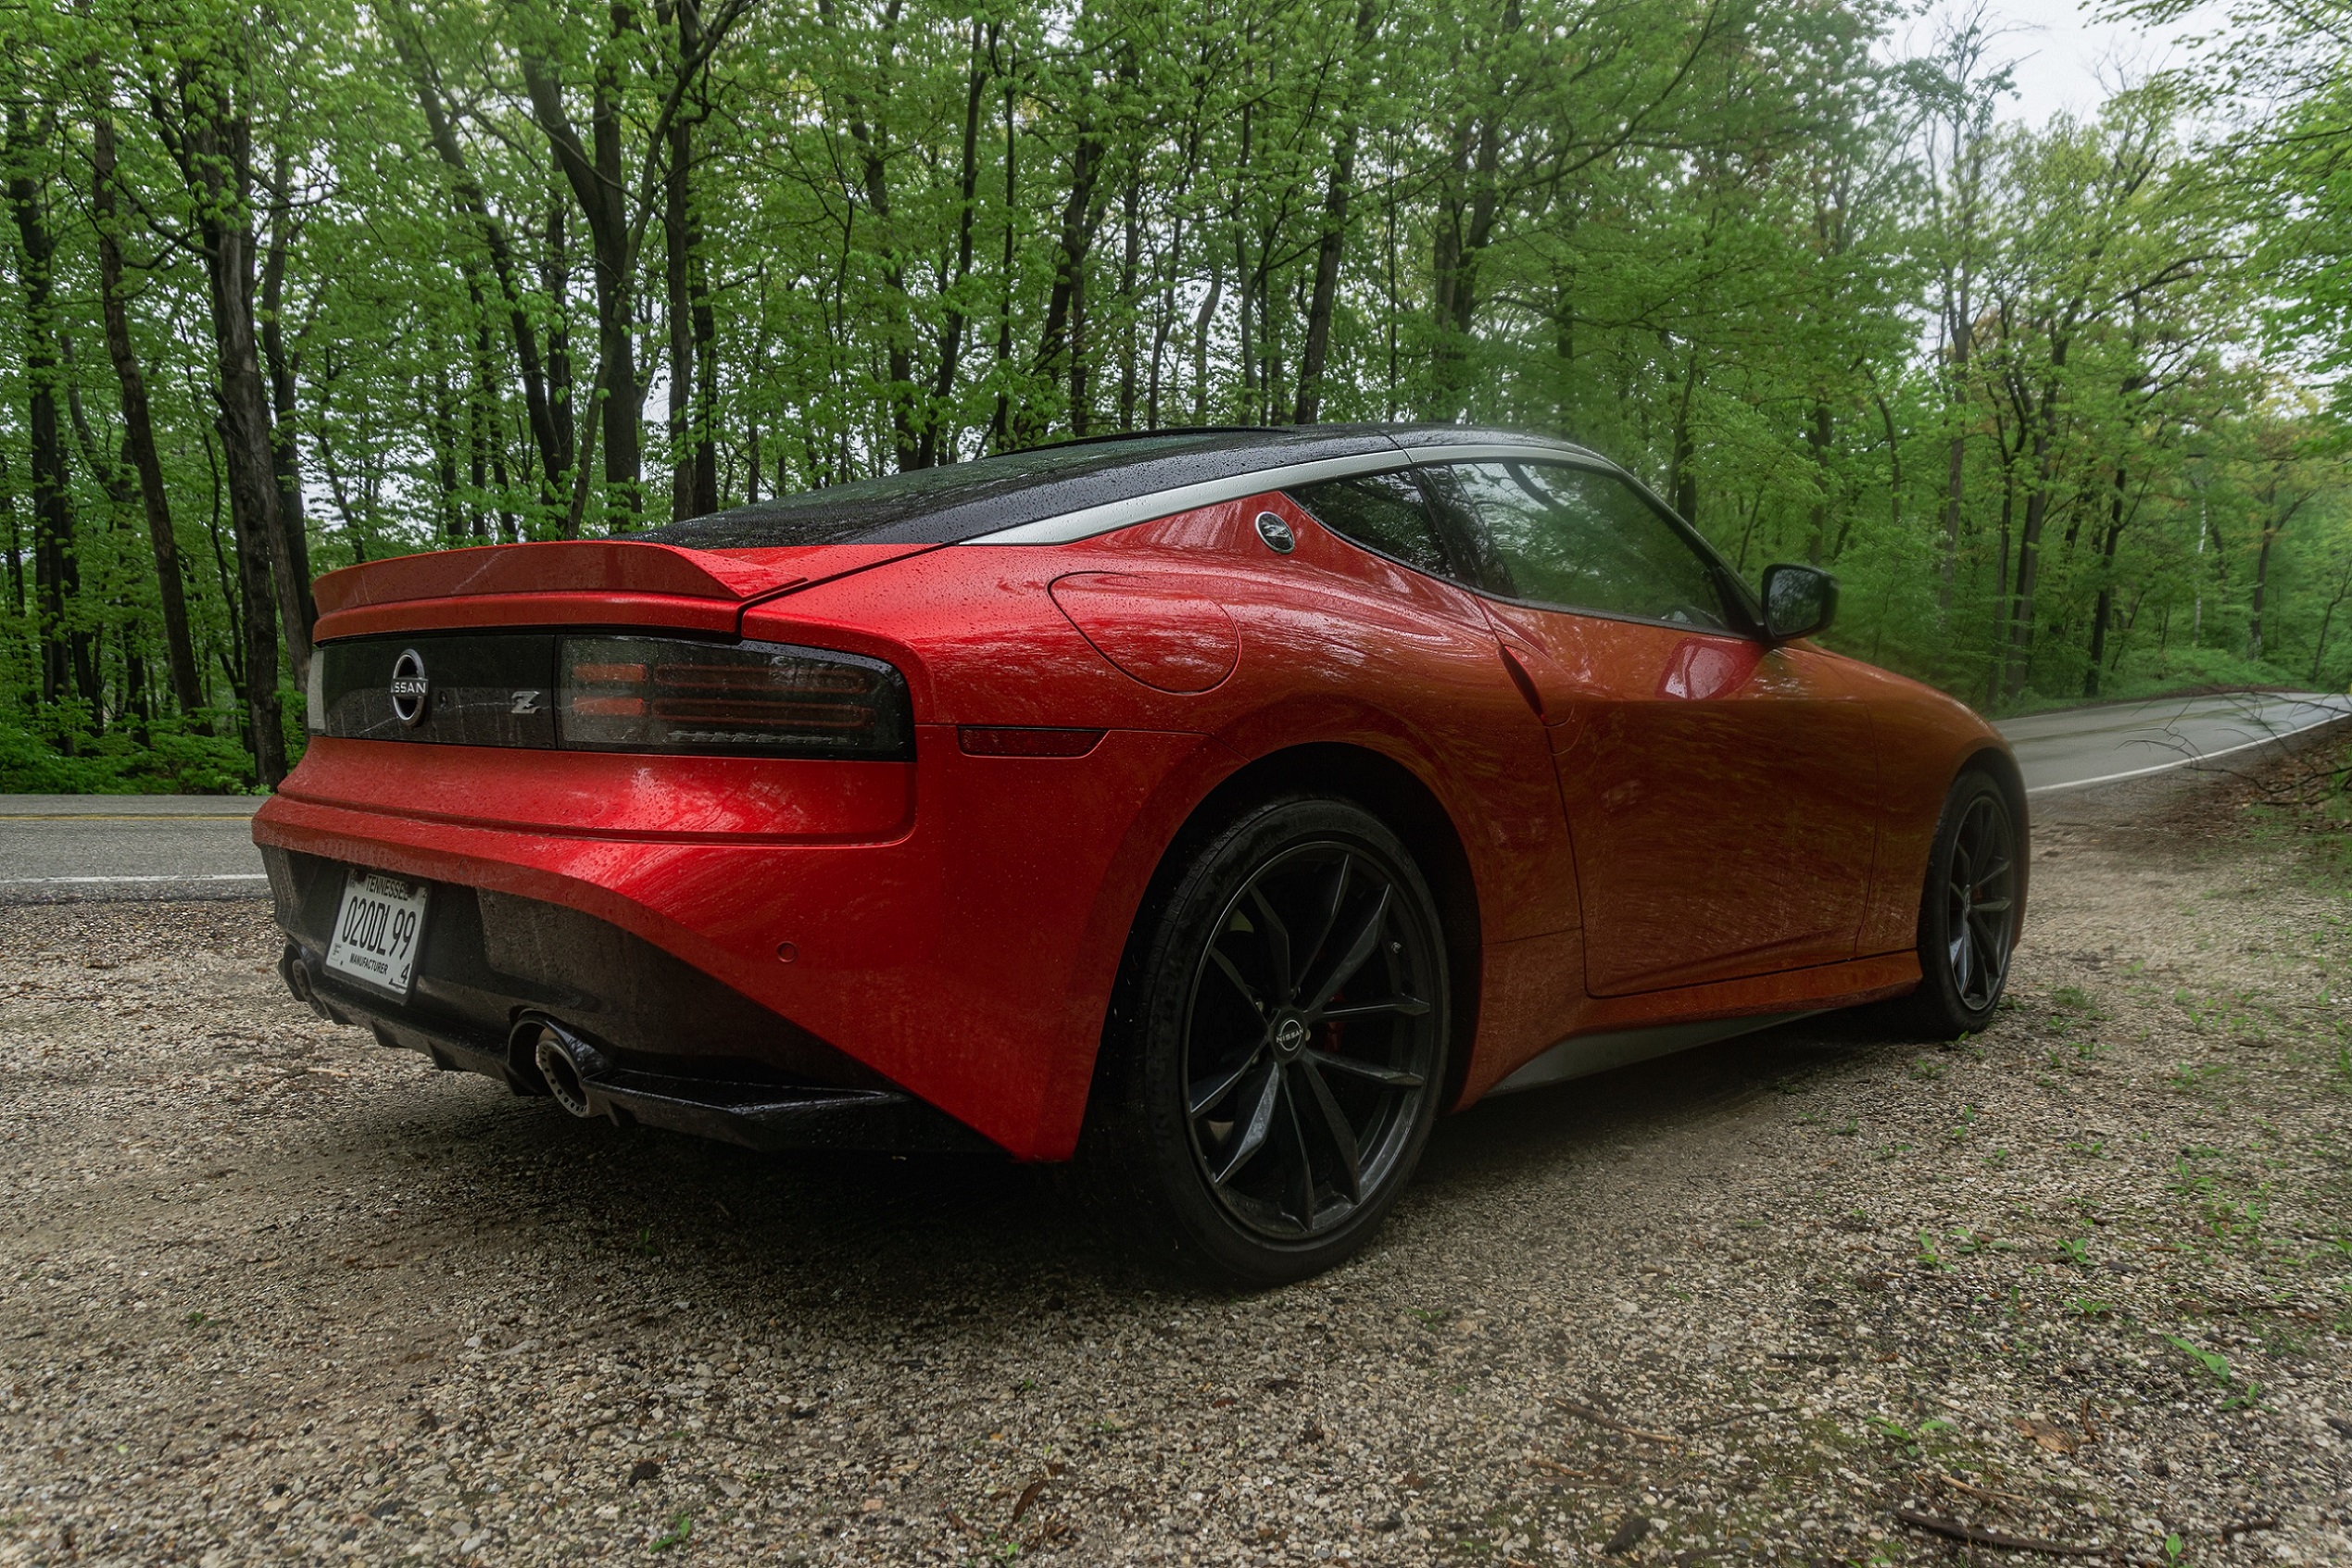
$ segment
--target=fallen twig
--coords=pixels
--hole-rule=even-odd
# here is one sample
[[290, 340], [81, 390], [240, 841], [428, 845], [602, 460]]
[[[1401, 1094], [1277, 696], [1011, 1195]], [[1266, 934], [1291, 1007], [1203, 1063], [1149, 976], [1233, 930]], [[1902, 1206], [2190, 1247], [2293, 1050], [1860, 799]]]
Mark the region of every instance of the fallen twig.
[[1568, 1399], [1555, 1397], [1553, 1402], [1566, 1412], [1598, 1425], [1633, 1436], [1671, 1446], [1679, 1444], [1684, 1440], [1677, 1436], [1649, 1431], [1630, 1425], [1589, 1406]]
[[1893, 1512], [1899, 1521], [1917, 1529], [1954, 1540], [2005, 1549], [2069, 1557], [2107, 1557], [2114, 1554], [2111, 1548], [2060, 1543], [2036, 1537], [2020, 1537], [1899, 1508]]
[[2226, 1542], [2240, 1535], [2280, 1527], [2280, 1520], [2270, 1517], [2258, 1517], [2224, 1526], [2220, 1532], [2221, 1539]]

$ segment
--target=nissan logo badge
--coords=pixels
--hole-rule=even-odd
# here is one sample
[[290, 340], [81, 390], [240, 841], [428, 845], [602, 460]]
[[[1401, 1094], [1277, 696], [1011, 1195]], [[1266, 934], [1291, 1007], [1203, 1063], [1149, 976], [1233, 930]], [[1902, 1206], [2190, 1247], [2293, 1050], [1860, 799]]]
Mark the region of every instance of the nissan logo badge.
[[421, 657], [414, 648], [403, 650], [396, 660], [388, 687], [394, 714], [404, 725], [415, 726], [422, 721], [427, 711], [430, 686]]
[[1259, 513], [1255, 520], [1255, 529], [1262, 541], [1271, 549], [1278, 554], [1289, 555], [1295, 547], [1295, 539], [1291, 529], [1279, 516], [1268, 511]]

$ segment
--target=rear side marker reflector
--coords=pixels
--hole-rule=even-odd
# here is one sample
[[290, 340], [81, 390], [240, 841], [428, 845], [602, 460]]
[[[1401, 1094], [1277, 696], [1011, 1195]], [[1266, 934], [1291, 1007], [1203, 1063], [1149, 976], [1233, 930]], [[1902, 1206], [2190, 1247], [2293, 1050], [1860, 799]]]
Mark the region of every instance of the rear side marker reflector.
[[1101, 729], [960, 726], [959, 746], [965, 754], [976, 756], [1040, 758], [1085, 756], [1091, 751], [1107, 732]]

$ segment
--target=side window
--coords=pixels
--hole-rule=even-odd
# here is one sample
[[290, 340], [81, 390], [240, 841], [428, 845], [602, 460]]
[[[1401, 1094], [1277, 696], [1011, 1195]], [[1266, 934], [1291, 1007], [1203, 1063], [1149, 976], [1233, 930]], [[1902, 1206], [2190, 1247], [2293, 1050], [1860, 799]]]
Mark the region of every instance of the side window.
[[1469, 538], [1483, 585], [1499, 594], [1563, 608], [1723, 630], [1735, 626], [1715, 572], [1680, 533], [1631, 487], [1613, 475], [1566, 465], [1512, 462], [1449, 465], [1432, 474]]
[[1345, 478], [1296, 487], [1288, 493], [1327, 527], [1349, 539], [1434, 576], [1450, 577], [1453, 571], [1418, 485], [1408, 471]]

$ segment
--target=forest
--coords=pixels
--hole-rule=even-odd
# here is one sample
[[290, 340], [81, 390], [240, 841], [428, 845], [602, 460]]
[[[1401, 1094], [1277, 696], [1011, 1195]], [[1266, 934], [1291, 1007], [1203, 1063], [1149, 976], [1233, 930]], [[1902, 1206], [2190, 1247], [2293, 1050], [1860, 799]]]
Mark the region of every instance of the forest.
[[[2119, 82], [2095, 114], [2031, 122], [2010, 111], [2014, 62], [2035, 44], [1962, 4], [1924, 13], [1879, 0], [992, 0], [958, 11], [906, 0], [35, 0], [0, 14], [7, 208], [0, 360], [0, 790], [243, 790], [273, 785], [299, 755], [316, 573], [392, 553], [626, 532], [778, 494], [1083, 435], [1178, 425], [1468, 419], [1569, 436], [1634, 469], [1750, 576], [1784, 558], [1828, 566], [1843, 585], [1832, 645], [1934, 683], [1990, 712], [2213, 684], [2344, 687], [2352, 677], [2352, 3], [2245, 0], [2170, 69]], [[2116, 14], [2163, 24], [2207, 14], [2180, 0], [2119, 0]]]

